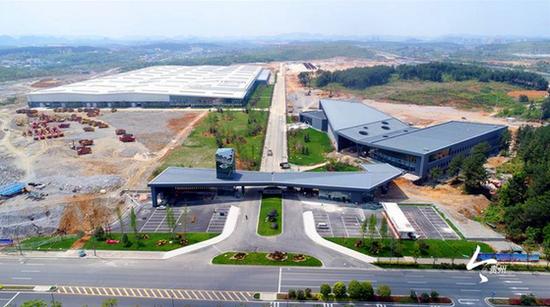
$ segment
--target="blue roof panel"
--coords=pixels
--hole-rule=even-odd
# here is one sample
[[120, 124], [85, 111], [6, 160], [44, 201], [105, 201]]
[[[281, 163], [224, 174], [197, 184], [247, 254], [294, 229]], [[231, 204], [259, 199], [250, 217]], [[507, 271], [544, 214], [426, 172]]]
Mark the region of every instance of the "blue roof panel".
[[0, 196], [5, 197], [9, 197], [17, 194], [22, 192], [25, 187], [25, 183], [20, 182], [17, 182], [9, 184], [1, 186], [0, 187]]

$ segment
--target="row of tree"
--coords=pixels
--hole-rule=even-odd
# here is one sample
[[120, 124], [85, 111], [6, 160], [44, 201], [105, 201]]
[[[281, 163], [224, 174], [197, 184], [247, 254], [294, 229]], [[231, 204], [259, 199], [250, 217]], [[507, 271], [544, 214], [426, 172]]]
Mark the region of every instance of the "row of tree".
[[[388, 83], [393, 75], [397, 75], [400, 79], [407, 80], [421, 80], [439, 82], [443, 82], [447, 80], [463, 81], [470, 80], [477, 80], [483, 82], [495, 81], [508, 83], [530, 89], [541, 90], [548, 90], [548, 81], [540, 75], [535, 73], [518, 70], [498, 70], [470, 64], [459, 64], [447, 62], [433, 62], [431, 63], [413, 65], [409, 64], [405, 64], [394, 67], [390, 66], [359, 67], [331, 72], [327, 71], [320, 71], [315, 79], [317, 86], [323, 87], [330, 83], [338, 83], [348, 88], [357, 89], [363, 89], [371, 86], [384, 84]], [[301, 83], [305, 85], [309, 84], [310, 80], [310, 73], [303, 73], [298, 76]]]

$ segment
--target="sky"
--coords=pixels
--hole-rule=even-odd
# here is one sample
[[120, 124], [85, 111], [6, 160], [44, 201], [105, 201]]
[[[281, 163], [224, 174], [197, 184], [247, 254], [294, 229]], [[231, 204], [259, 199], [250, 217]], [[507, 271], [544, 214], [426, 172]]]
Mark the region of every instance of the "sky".
[[211, 38], [272, 36], [293, 33], [308, 33], [335, 36], [389, 36], [436, 37], [448, 35], [505, 36], [550, 37], [550, 0], [384, 0], [368, 1], [328, 0], [308, 1], [292, 0], [278, 1], [202, 1], [197, 0], [167, 1], [124, 1], [82, 0], [52, 1], [0, 0], [0, 35], [20, 36], [29, 35], [70, 36], [102, 36], [114, 38], [171, 37], [196, 37]]

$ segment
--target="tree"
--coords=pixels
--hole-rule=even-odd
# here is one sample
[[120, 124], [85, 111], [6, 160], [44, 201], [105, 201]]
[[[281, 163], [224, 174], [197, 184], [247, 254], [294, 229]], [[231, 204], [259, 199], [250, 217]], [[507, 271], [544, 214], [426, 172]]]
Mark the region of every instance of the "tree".
[[438, 180], [443, 175], [443, 171], [442, 169], [438, 167], [435, 167], [430, 169], [429, 174], [430, 179], [434, 182], [434, 186], [435, 186], [435, 182], [436, 184]]
[[346, 285], [342, 282], [336, 282], [333, 286], [333, 292], [336, 298], [342, 298], [346, 296], [347, 288], [346, 290]]
[[305, 290], [304, 290], [306, 298], [312, 298], [312, 289], [310, 288], [305, 288]]
[[300, 289], [297, 291], [296, 298], [299, 300], [305, 300], [306, 298], [304, 290]]
[[387, 298], [391, 296], [391, 289], [388, 285], [382, 284], [377, 288], [377, 293], [380, 297]]
[[484, 165], [487, 159], [485, 155], [483, 155], [479, 152], [477, 152], [464, 159], [463, 166], [464, 186], [466, 193], [474, 193], [478, 192], [481, 188], [481, 184], [486, 181], [488, 176], [486, 170], [483, 165]]
[[425, 241], [417, 241], [416, 244], [418, 244], [418, 248], [420, 252], [421, 255], [428, 255], [429, 253], [429, 244]]
[[464, 155], [462, 154], [460, 154], [456, 156], [450, 161], [447, 171], [449, 175], [454, 177], [458, 176], [463, 164], [464, 159]]
[[362, 286], [360, 282], [356, 280], [351, 280], [348, 285], [348, 293], [350, 298], [355, 299], [361, 299], [363, 290], [362, 291]]
[[430, 294], [431, 299], [435, 301], [436, 300], [439, 298], [439, 293], [437, 291], [433, 290], [432, 290]]
[[532, 306], [536, 305], [536, 298], [534, 294], [530, 293], [531, 294], [522, 294], [520, 297], [520, 302], [522, 306]]
[[127, 248], [131, 246], [132, 244], [132, 243], [129, 239], [127, 234], [125, 233], [122, 234], [121, 242], [123, 245], [123, 246]]
[[166, 210], [166, 220], [171, 236], [172, 240], [174, 238], [174, 234], [176, 226], [176, 219], [174, 215], [173, 210], [170, 206]]
[[545, 257], [547, 264], [547, 268], [550, 264], [550, 240], [546, 240], [543, 242], [543, 246], [542, 248], [544, 257]]
[[375, 214], [371, 214], [369, 220], [368, 230], [369, 232], [369, 236], [371, 240], [374, 238], [376, 232], [377, 218]]
[[93, 236], [94, 234], [94, 238], [98, 241], [105, 241], [106, 239], [105, 231], [104, 231], [103, 227], [99, 226], [95, 229]]
[[380, 234], [382, 238], [383, 239], [387, 238], [388, 234], [388, 224], [386, 219], [382, 217], [380, 229]]
[[541, 105], [541, 120], [545, 120], [550, 118], [550, 96], [546, 98], [545, 98]]
[[377, 240], [372, 240], [370, 243], [369, 252], [375, 255], [377, 255], [382, 251], [383, 247], [381, 241]]
[[512, 140], [510, 131], [507, 128], [502, 134], [499, 140], [499, 148], [505, 152], [507, 154], [510, 147], [511, 141]]
[[138, 237], [137, 223], [137, 219], [134, 208], [132, 206], [130, 213], [130, 224], [133, 230], [135, 238], [137, 239]]
[[325, 283], [320, 286], [320, 294], [321, 294], [323, 299], [326, 300], [328, 299], [332, 291], [330, 285]]
[[373, 298], [374, 294], [374, 290], [371, 282], [369, 281], [364, 281], [362, 282], [361, 283], [362, 291], [361, 298], [364, 300], [370, 300]]
[[368, 225], [368, 221], [365, 217], [365, 219], [363, 219], [361, 225], [360, 224], [360, 229], [362, 241], [362, 243], [364, 243], [365, 235], [367, 231]]
[[122, 235], [125, 231], [124, 229], [124, 225], [123, 221], [122, 214], [120, 207], [117, 207], [116, 209], [116, 213], [119, 223]]
[[520, 101], [518, 102], [525, 103], [529, 102], [529, 97], [526, 95], [520, 95], [518, 100]]
[[417, 262], [417, 258], [420, 257], [421, 253], [420, 247], [419, 247], [418, 243], [415, 243], [412, 248], [411, 253], [411, 254], [413, 257], [415, 265]]

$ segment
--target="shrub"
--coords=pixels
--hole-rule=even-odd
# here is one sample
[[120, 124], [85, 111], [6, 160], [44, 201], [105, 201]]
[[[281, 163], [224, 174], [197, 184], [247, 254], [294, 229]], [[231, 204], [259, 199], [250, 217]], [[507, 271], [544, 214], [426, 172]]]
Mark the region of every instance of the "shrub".
[[411, 290], [410, 293], [410, 299], [414, 301], [418, 301], [417, 293], [413, 290]]
[[528, 306], [533, 306], [537, 304], [535, 295], [531, 293], [527, 295], [524, 294], [520, 296], [520, 299], [521, 305]]
[[430, 294], [430, 295], [433, 300], [437, 300], [439, 297], [439, 293], [437, 291], [433, 290], [432, 290]]
[[333, 292], [336, 298], [342, 298], [346, 296], [346, 285], [342, 282], [336, 282], [333, 286]]
[[424, 303], [425, 303], [429, 302], [430, 298], [430, 295], [428, 293], [424, 292], [423, 292], [420, 297], [420, 301]]
[[364, 300], [371, 300], [374, 296], [374, 290], [370, 281], [365, 281], [361, 283], [362, 289], [362, 293], [361, 298]]
[[418, 241], [418, 245], [420, 252], [422, 255], [426, 255], [429, 254], [429, 244], [424, 241]]
[[106, 239], [105, 231], [104, 231], [103, 227], [100, 226], [96, 228], [94, 232], [94, 238], [98, 241], [105, 241]]
[[322, 284], [320, 287], [320, 293], [323, 297], [323, 299], [327, 300], [329, 296], [332, 291], [330, 285], [328, 284]]
[[306, 298], [312, 298], [312, 289], [310, 288], [305, 288], [305, 294]]
[[348, 285], [348, 293], [350, 298], [355, 299], [361, 299], [362, 297], [362, 285], [356, 280], [351, 280]]
[[296, 291], [293, 289], [289, 289], [288, 292], [288, 299], [295, 299], [297, 295]]
[[306, 298], [304, 290], [300, 289], [297, 291], [297, 295], [296, 296], [298, 300], [305, 300]]
[[385, 298], [391, 296], [391, 290], [389, 286], [387, 285], [381, 284], [377, 289], [377, 294], [382, 297]]
[[129, 239], [127, 234], [125, 233], [124, 233], [121, 239], [121, 243], [122, 243], [124, 247], [129, 247], [133, 244], [132, 243]]
[[275, 222], [271, 224], [271, 228], [274, 229], [278, 229], [278, 223]]

